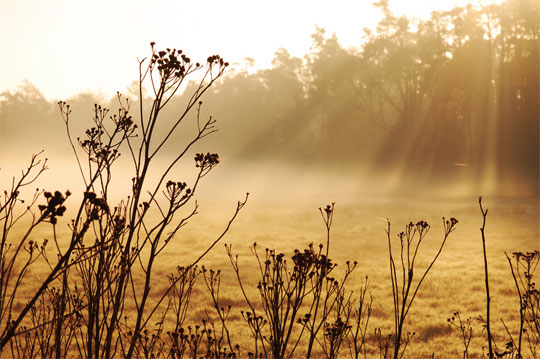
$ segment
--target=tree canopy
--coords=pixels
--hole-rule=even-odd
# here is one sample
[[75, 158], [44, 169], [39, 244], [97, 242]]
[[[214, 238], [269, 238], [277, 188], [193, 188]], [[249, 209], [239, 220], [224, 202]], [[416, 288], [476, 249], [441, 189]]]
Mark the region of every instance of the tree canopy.
[[[236, 69], [210, 90], [206, 98], [205, 112], [219, 119], [221, 135], [214, 138], [220, 151], [240, 160], [263, 162], [271, 159], [294, 164], [330, 165], [344, 164], [371, 172], [398, 174], [408, 179], [463, 178], [481, 182], [489, 178], [497, 181], [528, 180], [537, 187], [539, 168], [539, 3], [534, 0], [513, 0], [481, 7], [471, 5], [433, 13], [429, 19], [412, 19], [396, 16], [390, 11], [387, 0], [382, 0], [375, 4], [382, 12], [383, 18], [374, 32], [366, 30], [364, 38], [358, 40], [358, 48], [344, 49], [335, 35], [328, 35], [319, 27], [312, 36], [312, 50], [302, 58], [291, 56], [286, 49], [278, 49], [270, 69], [251, 72], [246, 69]], [[29, 128], [40, 128], [40, 136], [56, 127], [49, 124], [58, 121], [39, 92], [28, 85], [15, 93], [4, 94], [0, 109], [3, 151], [11, 138], [32, 137]], [[79, 96], [80, 104], [95, 101], [89, 96]]]

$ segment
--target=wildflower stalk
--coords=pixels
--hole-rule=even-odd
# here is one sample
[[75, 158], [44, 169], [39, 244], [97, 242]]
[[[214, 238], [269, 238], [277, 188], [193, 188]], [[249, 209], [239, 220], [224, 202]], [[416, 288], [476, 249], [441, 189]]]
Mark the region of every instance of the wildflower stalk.
[[490, 320], [490, 304], [491, 300], [489, 284], [488, 267], [486, 248], [485, 230], [486, 220], [488, 211], [487, 207], [484, 211], [482, 204], [482, 198], [480, 195], [479, 200], [479, 205], [480, 209], [483, 219], [482, 226], [480, 229], [483, 249], [484, 271], [485, 277], [486, 299], [486, 329], [488, 344], [488, 351], [489, 359], [494, 358], [492, 343], [492, 338]]
[[404, 338], [404, 326], [405, 320], [415, 298], [424, 280], [438, 258], [450, 234], [454, 229], [458, 221], [454, 218], [447, 220], [443, 217], [444, 236], [442, 241], [436, 254], [428, 266], [425, 270], [417, 283], [413, 285], [414, 277], [415, 261], [417, 257], [419, 248], [429, 231], [430, 227], [426, 221], [420, 221], [415, 224], [411, 222], [405, 226], [405, 231], [398, 234], [400, 249], [400, 274], [397, 268], [392, 249], [392, 243], [390, 235], [390, 221], [388, 220], [386, 230], [389, 254], [389, 260], [393, 298], [394, 310], [394, 346], [393, 359], [402, 358], [409, 343], [415, 334], [414, 332], [407, 332]]

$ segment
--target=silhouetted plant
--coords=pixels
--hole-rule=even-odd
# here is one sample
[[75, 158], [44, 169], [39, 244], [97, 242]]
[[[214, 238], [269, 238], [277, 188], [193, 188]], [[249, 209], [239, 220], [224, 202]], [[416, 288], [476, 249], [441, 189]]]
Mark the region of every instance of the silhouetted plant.
[[532, 356], [535, 358], [540, 354], [540, 291], [536, 288], [536, 284], [533, 280], [534, 275], [540, 259], [540, 251], [536, 250], [532, 252], [514, 252], [511, 257], [505, 253], [507, 259], [511, 270], [519, 299], [520, 309], [520, 320], [519, 335], [517, 343], [506, 328], [511, 340], [512, 348], [516, 350], [516, 358], [522, 358], [522, 354], [523, 348], [522, 343], [523, 335], [527, 339], [528, 347]]
[[[70, 265], [71, 255], [88, 229], [89, 223], [85, 222], [79, 233], [73, 234], [65, 250], [61, 250], [59, 246], [55, 228], [59, 217], [63, 216], [66, 210], [64, 203], [71, 194], [68, 190], [64, 195], [57, 191], [53, 193], [37, 189], [29, 202], [21, 212], [17, 212], [17, 206], [26, 202], [20, 198], [21, 191], [33, 183], [47, 169], [46, 162], [39, 159], [37, 154], [31, 157], [30, 165], [23, 171], [19, 180], [13, 179], [10, 191], [4, 191], [4, 195], [0, 202], [0, 224], [2, 228], [2, 236], [0, 244], [0, 354], [15, 335], [26, 333], [27, 329], [20, 331], [19, 327], [51, 283], [65, 272]], [[29, 269], [40, 257], [49, 263], [50, 270], [43, 280], [35, 285], [36, 289], [26, 303], [18, 311], [14, 306], [18, 300], [18, 289], [22, 287]], [[58, 250], [55, 263], [48, 262], [46, 253], [47, 239], [41, 245], [29, 238], [36, 227], [44, 223], [49, 223], [52, 227], [52, 236]], [[15, 235], [13, 242], [11, 232], [23, 219], [29, 217], [30, 223], [22, 236]], [[60, 329], [63, 313], [56, 313], [50, 319], [55, 322]], [[58, 329], [55, 334], [57, 338], [55, 347], [57, 358], [60, 354], [60, 339]], [[37, 205], [38, 213], [34, 209], [41, 195], [45, 198], [46, 203]], [[43, 325], [50, 325], [53, 323], [47, 322]]]
[[488, 345], [488, 353], [489, 359], [494, 358], [493, 339], [491, 332], [491, 300], [489, 284], [488, 265], [487, 258], [486, 245], [485, 230], [486, 220], [488, 209], [484, 210], [482, 204], [482, 197], [479, 197], [479, 205], [480, 209], [483, 219], [482, 226], [480, 229], [483, 249], [484, 269], [485, 282], [486, 294], [486, 317], [484, 323], [486, 330]]
[[[251, 330], [255, 340], [254, 353], [256, 358], [259, 353], [259, 343], [265, 356], [270, 352], [273, 358], [280, 358], [291, 357], [300, 339], [300, 334], [297, 338], [292, 338], [300, 308], [310, 289], [308, 285], [311, 278], [317, 269], [317, 256], [311, 247], [303, 252], [296, 250], [292, 258], [293, 269], [289, 271], [284, 254], [269, 249], [265, 249], [265, 257], [261, 259], [257, 251], [257, 245], [255, 242], [251, 249], [257, 260], [261, 277], [257, 285], [262, 307], [261, 312], [264, 314], [258, 314], [254, 304], [249, 298], [243, 286], [238, 264], [238, 257], [233, 255], [231, 246], [227, 246], [227, 252], [246, 302], [249, 308], [248, 312], [241, 312]], [[268, 334], [264, 333], [262, 329], [268, 325]], [[288, 348], [290, 340], [292, 348]], [[268, 349], [264, 343], [268, 343]]]
[[382, 359], [386, 359], [391, 353], [390, 349], [391, 347], [391, 343], [393, 342], [391, 334], [385, 335], [382, 332], [381, 328], [375, 328], [374, 333], [375, 340], [376, 340], [379, 353], [379, 358]]
[[[317, 276], [313, 282], [313, 299], [310, 304], [308, 317], [304, 316], [302, 323], [308, 331], [309, 337], [307, 357], [311, 355], [309, 344], [312, 340], [320, 345], [323, 351], [328, 358], [334, 358], [338, 357], [339, 351], [344, 340], [350, 333], [351, 325], [349, 324], [352, 308], [351, 297], [353, 293], [347, 293], [345, 285], [351, 275], [356, 268], [357, 262], [353, 262], [347, 261], [342, 278], [338, 280], [334, 277], [328, 275], [338, 265], [334, 263], [327, 273], [321, 286], [317, 286], [320, 282]], [[320, 305], [319, 313], [321, 317], [317, 321], [316, 309], [316, 305]], [[318, 338], [321, 331], [322, 328], [322, 338]], [[332, 260], [328, 257], [328, 264]], [[320, 301], [316, 300], [320, 297]]]
[[169, 282], [172, 286], [170, 294], [170, 306], [173, 311], [175, 320], [174, 323], [174, 330], [177, 331], [183, 326], [188, 310], [192, 292], [197, 279], [201, 272], [199, 271], [197, 266], [179, 267], [178, 265], [176, 274], [171, 274], [168, 276]]
[[372, 309], [373, 299], [373, 295], [369, 294], [369, 299], [366, 297], [369, 286], [368, 277], [366, 276], [364, 285], [359, 290], [359, 294], [356, 303], [350, 303], [352, 311], [351, 329], [349, 337], [347, 339], [350, 357], [358, 359], [363, 352], [364, 358], [367, 358], [366, 343], [366, 336]]
[[450, 234], [454, 229], [458, 221], [454, 217], [447, 221], [443, 216], [443, 224], [444, 230], [443, 239], [437, 252], [427, 268], [423, 272], [418, 282], [414, 282], [414, 275], [415, 263], [420, 245], [425, 238], [429, 231], [430, 227], [425, 221], [420, 221], [415, 224], [411, 222], [405, 226], [405, 230], [398, 234], [400, 249], [400, 260], [399, 271], [397, 268], [392, 249], [392, 242], [390, 234], [390, 221], [388, 221], [386, 232], [388, 242], [390, 269], [394, 310], [394, 331], [393, 354], [394, 359], [402, 358], [408, 345], [415, 333], [413, 332], [407, 332], [403, 338], [405, 320], [415, 298], [422, 283], [439, 256]]
[[[209, 293], [210, 293], [214, 309], [218, 317], [220, 324], [219, 335], [214, 322], [211, 319], [210, 314], [205, 310], [207, 321], [213, 330], [214, 340], [214, 352], [218, 353], [222, 351], [222, 347], [227, 346], [231, 352], [229, 353], [239, 352], [240, 346], [237, 344], [233, 346], [229, 330], [226, 323], [232, 307], [230, 304], [225, 307], [221, 304], [220, 292], [221, 276], [221, 271], [219, 270], [215, 271], [211, 269], [209, 270], [203, 266], [202, 271], [204, 280]], [[227, 343], [223, 343], [225, 339]]]
[[[350, 332], [351, 326], [349, 323], [349, 319], [350, 311], [345, 313], [345, 320], [343, 320], [341, 316], [337, 315], [337, 318], [332, 322], [325, 322], [324, 327], [323, 350], [326, 355], [326, 357], [334, 359], [339, 357], [339, 351], [343, 342]], [[341, 309], [337, 311], [342, 312]], [[338, 307], [342, 307], [339, 304]]]
[[[318, 208], [326, 228], [326, 245], [325, 254], [322, 254], [323, 245], [319, 244], [319, 255], [321, 259], [321, 270], [316, 272], [316, 275], [311, 279], [313, 290], [313, 300], [311, 303], [308, 314], [304, 315], [303, 322], [304, 326], [308, 329], [308, 340], [307, 353], [306, 357], [310, 358], [317, 335], [326, 322], [328, 316], [335, 302], [335, 296], [332, 301], [332, 296], [337, 294], [339, 287], [338, 282], [333, 278], [329, 276], [337, 264], [331, 262], [329, 257], [330, 239], [330, 235], [334, 212], [334, 203], [327, 205], [324, 209]], [[322, 309], [322, 314], [319, 319], [320, 310]], [[321, 299], [324, 301], [321, 309]], [[350, 272], [345, 275], [350, 275]], [[326, 296], [323, 298], [323, 293]]]
[[[324, 245], [320, 244], [317, 251], [312, 244], [302, 251], [295, 249], [292, 258], [292, 270], [284, 254], [267, 248], [264, 257], [259, 256], [256, 243], [250, 248], [258, 263], [260, 279], [257, 285], [261, 307], [256, 306], [254, 301], [250, 299], [242, 279], [238, 262], [238, 256], [233, 254], [231, 245], [225, 247], [245, 301], [249, 310], [241, 312], [252, 334], [254, 341], [253, 351], [247, 354], [251, 357], [289, 358], [293, 356], [306, 330], [308, 334], [308, 343], [306, 357], [310, 357], [315, 341], [319, 344], [328, 357], [336, 357], [343, 341], [350, 329], [350, 325], [343, 321], [343, 317], [350, 318], [350, 304], [345, 299], [345, 283], [358, 264], [348, 262], [340, 281], [330, 275], [336, 266], [328, 256], [328, 250], [334, 205], [327, 206], [324, 210], [320, 209], [327, 231], [327, 247], [324, 253]], [[335, 313], [335, 322], [328, 322], [331, 313]], [[304, 314], [300, 316], [300, 310], [305, 310]], [[319, 333], [321, 338], [317, 339]]]
[[239, 347], [235, 345], [235, 351], [228, 351], [226, 346], [220, 346], [220, 339], [212, 326], [206, 320], [202, 320], [202, 325], [188, 326], [187, 329], [182, 327], [178, 330], [173, 332], [167, 332], [173, 344], [170, 350], [169, 357], [173, 359], [186, 358], [191, 358], [195, 359], [199, 358], [220, 359], [233, 359], [239, 357]]
[[472, 318], [468, 318], [464, 321], [462, 320], [459, 311], [453, 313], [452, 317], [447, 319], [447, 322], [452, 326], [458, 329], [460, 332], [462, 343], [464, 347], [463, 354], [463, 359], [469, 359], [469, 349], [470, 343], [473, 337]]
[[[84, 194], [70, 226], [71, 238], [67, 245], [56, 237], [55, 225], [66, 210], [64, 203], [71, 193], [36, 191], [25, 211], [16, 214], [15, 209], [22, 201], [19, 196], [21, 190], [31, 184], [47, 167], [34, 155], [28, 168], [0, 202], [0, 221], [3, 226], [0, 247], [0, 353], [15, 335], [20, 336], [11, 343], [12, 352], [37, 357], [65, 357], [76, 351], [82, 358], [141, 357], [159, 357], [163, 352], [162, 332], [166, 314], [171, 307], [175, 316], [176, 329], [182, 325], [197, 271], [196, 265], [225, 235], [245, 202], [238, 202], [236, 210], [222, 234], [193, 262], [169, 277], [169, 282], [164, 291], [150, 299], [156, 258], [197, 211], [197, 203], [186, 215], [180, 216], [180, 210], [192, 202], [200, 181], [220, 162], [216, 153], [197, 153], [194, 157], [197, 174], [191, 186], [181, 181], [168, 180], [172, 170], [196, 143], [216, 130], [213, 118], [201, 120], [201, 97], [224, 72], [228, 65], [219, 55], [209, 56], [205, 66], [193, 62], [180, 50], [155, 51], [153, 42], [150, 61], [139, 61], [139, 118], [135, 121], [130, 112], [131, 101], [118, 94], [119, 111], [109, 116], [109, 110], [96, 104], [93, 109], [92, 126], [83, 137], [74, 139], [70, 127], [71, 108], [64, 101], [58, 104], [84, 185]], [[110, 185], [118, 158], [126, 150], [135, 173], [130, 184], [131, 195], [114, 207], [110, 203]], [[29, 268], [38, 258], [43, 258], [51, 270], [19, 312], [13, 310], [19, 288]], [[203, 74], [182, 112], [169, 124], [162, 119], [162, 111], [190, 75], [201, 69]], [[158, 172], [152, 168], [165, 146], [188, 118], [193, 118], [195, 131], [184, 145], [177, 141], [178, 151]], [[28, 237], [40, 223], [49, 223], [52, 227], [56, 256], [46, 255], [46, 241], [40, 245]], [[25, 235], [12, 244], [9, 240], [11, 228], [25, 215], [30, 217], [30, 225]], [[148, 112], [142, 94], [145, 83], [153, 90], [153, 100]], [[163, 316], [155, 327], [150, 327], [149, 322], [160, 310]], [[47, 203], [38, 205], [37, 214], [33, 209], [42, 193]], [[19, 327], [29, 313], [30, 326]], [[135, 310], [124, 316], [126, 306]], [[151, 175], [158, 179], [153, 184], [148, 179]], [[58, 284], [57, 289], [49, 288], [55, 280]]]

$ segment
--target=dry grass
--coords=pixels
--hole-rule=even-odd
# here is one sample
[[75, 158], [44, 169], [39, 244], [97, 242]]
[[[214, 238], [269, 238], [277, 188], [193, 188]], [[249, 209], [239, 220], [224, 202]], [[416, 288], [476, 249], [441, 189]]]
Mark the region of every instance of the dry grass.
[[[451, 330], [445, 320], [458, 310], [465, 317], [485, 316], [485, 300], [481, 245], [479, 227], [480, 220], [475, 201], [464, 200], [449, 206], [425, 202], [405, 205], [379, 206], [337, 207], [332, 235], [331, 256], [340, 265], [347, 260], [357, 260], [360, 266], [349, 283], [350, 289], [358, 290], [365, 275], [369, 276], [371, 293], [375, 296], [369, 335], [377, 327], [389, 334], [392, 326], [392, 307], [384, 229], [385, 223], [379, 218], [381, 214], [391, 219], [394, 225], [405, 224], [410, 218], [407, 213], [421, 213], [432, 226], [422, 254], [420, 265], [425, 264], [436, 249], [436, 239], [442, 232], [441, 213], [454, 216], [461, 221], [423, 286], [407, 320], [407, 326], [417, 333], [406, 353], [406, 357], [413, 358], [431, 357], [431, 353], [459, 357], [462, 351], [457, 330]], [[518, 202], [502, 199], [492, 200], [486, 234], [492, 293], [493, 330], [496, 341], [502, 346], [507, 338], [501, 319], [515, 332], [519, 319], [519, 304], [504, 253], [509, 252], [538, 249], [538, 199], [530, 198]], [[255, 241], [260, 248], [275, 248], [289, 256], [295, 248], [304, 248], [310, 242], [319, 243], [324, 241], [324, 227], [316, 210], [301, 209], [294, 211], [289, 208], [284, 212], [279, 208], [251, 206], [236, 223], [227, 240], [239, 255], [242, 274], [255, 296], [256, 277], [250, 275], [256, 268], [256, 262], [248, 248]], [[205, 248], [218, 229], [221, 218], [215, 213], [194, 219], [177, 238], [158, 266], [162, 274], [168, 266], [186, 264]], [[233, 306], [229, 322], [233, 335], [246, 339], [245, 325], [239, 313], [245, 307], [224, 251], [217, 248], [203, 261], [206, 267], [223, 269], [222, 290], [223, 303]], [[188, 318], [196, 322], [204, 317], [204, 307], [211, 308], [210, 298], [199, 282]], [[473, 321], [474, 334], [470, 349], [471, 357], [480, 357], [485, 340], [481, 323]], [[245, 340], [237, 340], [242, 345], [248, 345]]]
[[[372, 332], [381, 327], [383, 333], [390, 334], [392, 326], [392, 296], [389, 278], [384, 228], [385, 224], [380, 215], [388, 216], [396, 227], [411, 219], [406, 212], [421, 213], [433, 225], [421, 254], [419, 265], [424, 266], [436, 249], [436, 239], [442, 233], [441, 212], [460, 218], [458, 228], [445, 247], [441, 256], [423, 285], [407, 319], [407, 328], [417, 332], [406, 352], [406, 358], [431, 358], [432, 353], [436, 353], [435, 357], [461, 357], [462, 349], [457, 329], [452, 329], [446, 321], [456, 311], [462, 313], [463, 318], [485, 316], [485, 297], [479, 224], [480, 220], [474, 201], [465, 201], [450, 206], [433, 205], [426, 202], [400, 207], [399, 203], [391, 206], [361, 205], [342, 208], [337, 205], [334, 223], [330, 256], [341, 266], [346, 260], [359, 261], [359, 267], [348, 284], [348, 288], [357, 291], [363, 283], [364, 276], [369, 276], [371, 293], [375, 298], [366, 342], [373, 355], [379, 355]], [[501, 347], [508, 339], [501, 321], [505, 322], [515, 336], [519, 323], [519, 303], [504, 253], [539, 249], [538, 200], [529, 198], [518, 202], [501, 199], [491, 201], [486, 235], [492, 293], [493, 332], [495, 340]], [[247, 208], [235, 224], [226, 240], [240, 257], [241, 271], [250, 295], [255, 298], [257, 278], [251, 275], [257, 264], [248, 247], [255, 241], [260, 248], [275, 248], [289, 256], [297, 248], [305, 248], [310, 242], [319, 243], [324, 241], [324, 226], [316, 210], [298, 209], [294, 211], [289, 208], [284, 212], [279, 208], [255, 205]], [[205, 212], [195, 218], [179, 233], [155, 267], [155, 296], [167, 287], [166, 275], [177, 265], [187, 265], [209, 246], [223, 222], [222, 213]], [[228, 322], [233, 341], [245, 348], [251, 345], [245, 323], [239, 311], [246, 309], [224, 249], [217, 247], [205, 259], [202, 265], [223, 271], [221, 303], [232, 307]], [[211, 299], [203, 283], [200, 279], [193, 291], [193, 297], [186, 324], [195, 324], [206, 318], [208, 312], [213, 319]], [[471, 358], [480, 357], [486, 352], [486, 342], [481, 323], [473, 319], [473, 337], [469, 351]], [[29, 275], [38, 280], [46, 271], [45, 266], [33, 268]], [[69, 233], [64, 219], [58, 227], [60, 238]], [[21, 301], [35, 289], [22, 287]], [[35, 239], [46, 237], [46, 232], [35, 231]], [[301, 349], [295, 354], [301, 356]]]

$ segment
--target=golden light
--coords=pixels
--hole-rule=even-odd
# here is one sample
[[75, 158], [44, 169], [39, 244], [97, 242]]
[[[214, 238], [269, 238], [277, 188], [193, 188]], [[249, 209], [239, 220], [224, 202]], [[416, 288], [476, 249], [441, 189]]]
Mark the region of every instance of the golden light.
[[[62, 99], [79, 92], [90, 91], [110, 96], [118, 90], [124, 91], [137, 76], [137, 58], [147, 55], [149, 41], [155, 41], [162, 46], [183, 48], [193, 59], [203, 59], [212, 54], [218, 53], [232, 63], [241, 64], [244, 58], [254, 58], [256, 68], [270, 67], [274, 52], [283, 46], [293, 55], [301, 57], [310, 50], [311, 37], [317, 26], [326, 29], [328, 34], [336, 33], [339, 40], [345, 47], [356, 47], [361, 44], [364, 27], [374, 28], [380, 17], [378, 10], [372, 6], [372, 1], [292, 1], [255, 2], [244, 0], [224, 2], [212, 0], [201, 3], [169, 0], [153, 1], [104, 1], [84, 2], [64, 0], [36, 1], [0, 1], [0, 31], [5, 34], [0, 52], [2, 63], [0, 70], [0, 92], [14, 89], [25, 80], [30, 81], [49, 99]], [[464, 5], [472, 1], [441, 1], [416, 0], [404, 2], [391, 1], [390, 5], [397, 15], [428, 17], [431, 11], [438, 9], [449, 9], [457, 5]]]

